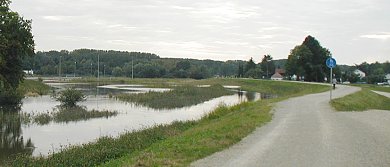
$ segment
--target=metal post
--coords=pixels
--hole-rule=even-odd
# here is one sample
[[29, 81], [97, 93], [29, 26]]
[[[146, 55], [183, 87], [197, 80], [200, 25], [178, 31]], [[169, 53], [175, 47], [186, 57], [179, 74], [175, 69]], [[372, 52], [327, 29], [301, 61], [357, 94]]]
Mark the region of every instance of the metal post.
[[334, 68], [330, 68], [330, 100], [332, 100], [332, 94], [333, 84], [332, 81], [333, 83], [333, 78], [332, 69]]

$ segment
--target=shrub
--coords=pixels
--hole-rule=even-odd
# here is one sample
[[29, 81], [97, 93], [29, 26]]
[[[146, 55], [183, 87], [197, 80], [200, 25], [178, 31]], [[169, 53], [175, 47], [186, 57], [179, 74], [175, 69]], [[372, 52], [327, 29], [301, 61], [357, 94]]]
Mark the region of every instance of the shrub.
[[77, 102], [85, 101], [86, 99], [85, 95], [80, 91], [73, 88], [69, 88], [59, 93], [55, 96], [55, 99], [60, 102], [61, 102], [61, 105], [65, 107], [75, 107]]

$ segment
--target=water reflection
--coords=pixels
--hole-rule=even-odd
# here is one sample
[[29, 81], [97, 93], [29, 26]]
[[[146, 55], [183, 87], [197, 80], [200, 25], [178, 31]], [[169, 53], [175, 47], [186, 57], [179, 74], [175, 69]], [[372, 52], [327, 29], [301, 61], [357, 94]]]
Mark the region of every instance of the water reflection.
[[22, 131], [22, 125], [20, 111], [20, 106], [0, 106], [0, 162], [3, 162], [11, 157], [21, 153], [29, 155], [32, 155], [34, 148], [34, 146], [30, 138], [26, 140], [24, 139]]
[[[174, 121], [178, 121], [195, 120], [214, 110], [219, 104], [225, 104], [229, 106], [246, 101], [258, 100], [262, 95], [258, 93], [252, 92], [239, 91], [234, 95], [220, 97], [195, 105], [188, 107], [172, 109], [165, 109], [157, 110], [142, 106], [138, 106], [133, 103], [122, 102], [109, 97], [109, 94], [115, 94], [129, 92], [128, 88], [119, 90], [107, 88], [100, 88], [99, 92], [96, 96], [96, 86], [84, 84], [70, 85], [54, 85], [60, 89], [71, 86], [83, 91], [88, 97], [86, 101], [79, 103], [79, 105], [85, 106], [88, 111], [93, 110], [100, 110], [117, 111], [118, 115], [114, 117], [106, 117], [67, 123], [52, 121], [45, 125], [31, 124], [28, 125], [21, 122], [20, 113], [25, 114], [35, 114], [51, 112], [59, 103], [49, 96], [31, 97], [23, 99], [22, 111], [20, 112], [2, 112], [1, 122], [2, 128], [5, 126], [16, 129], [12, 134], [4, 134], [2, 129], [2, 142], [7, 140], [3, 140], [4, 136], [13, 136], [14, 143], [18, 143], [19, 153], [27, 153], [34, 156], [43, 155], [47, 155], [50, 153], [57, 152], [66, 145], [77, 145], [93, 141], [102, 136], [111, 136], [115, 137], [127, 131], [137, 130], [157, 124], [168, 124]], [[1, 151], [2, 157], [8, 156], [9, 153], [15, 154], [10, 151], [3, 149]], [[6, 113], [8, 117], [14, 117], [13, 119], [3, 118]], [[2, 125], [7, 121], [8, 125]], [[9, 148], [6, 144], [3, 148]], [[17, 124], [12, 126], [8, 124]], [[7, 144], [11, 146], [16, 144]], [[30, 139], [32, 139], [33, 145]]]

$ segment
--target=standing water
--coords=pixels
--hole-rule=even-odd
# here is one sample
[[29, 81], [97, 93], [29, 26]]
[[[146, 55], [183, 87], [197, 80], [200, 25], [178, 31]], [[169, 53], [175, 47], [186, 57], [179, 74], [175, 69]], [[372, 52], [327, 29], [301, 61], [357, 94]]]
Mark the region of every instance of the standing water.
[[[98, 88], [98, 91], [95, 86], [83, 84], [70, 85], [60, 84], [50, 85], [61, 89], [71, 86], [83, 91], [87, 96], [87, 100], [78, 104], [84, 106], [88, 109], [116, 111], [119, 113], [116, 116], [90, 119], [76, 122], [50, 122], [46, 124], [27, 123], [23, 122], [22, 115], [35, 115], [41, 113], [50, 113], [60, 104], [48, 95], [37, 97], [30, 97], [23, 99], [22, 106], [18, 109], [9, 109], [12, 110], [21, 110], [18, 112], [12, 112], [0, 111], [0, 135], [2, 143], [0, 150], [0, 160], [16, 153], [28, 153], [34, 156], [42, 155], [45, 156], [52, 153], [58, 152], [65, 147], [71, 145], [77, 145], [94, 141], [100, 137], [105, 136], [109, 136], [116, 137], [121, 134], [130, 131], [146, 128], [158, 124], [168, 124], [177, 121], [195, 120], [200, 118], [222, 104], [230, 106], [246, 101], [252, 101], [261, 98], [260, 93], [246, 92], [238, 92], [234, 95], [224, 96], [213, 99], [193, 106], [173, 109], [153, 109], [132, 103], [124, 102], [108, 97], [120, 93], [141, 93], [147, 91], [158, 91], [162, 92], [170, 89], [149, 88], [145, 88], [140, 85], [111, 85]], [[97, 96], [96, 92], [100, 92]]]

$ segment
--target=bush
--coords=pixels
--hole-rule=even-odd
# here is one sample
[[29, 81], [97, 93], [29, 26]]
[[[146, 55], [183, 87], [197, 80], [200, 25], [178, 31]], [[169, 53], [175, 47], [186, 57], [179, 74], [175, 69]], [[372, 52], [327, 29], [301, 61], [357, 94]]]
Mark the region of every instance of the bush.
[[23, 96], [19, 91], [15, 90], [1, 90], [0, 88], [0, 105], [3, 106], [13, 106], [20, 105], [22, 100]]
[[59, 93], [55, 96], [55, 99], [60, 102], [61, 102], [61, 105], [65, 107], [75, 107], [77, 102], [85, 101], [86, 99], [85, 95], [80, 91], [73, 88], [69, 88]]

